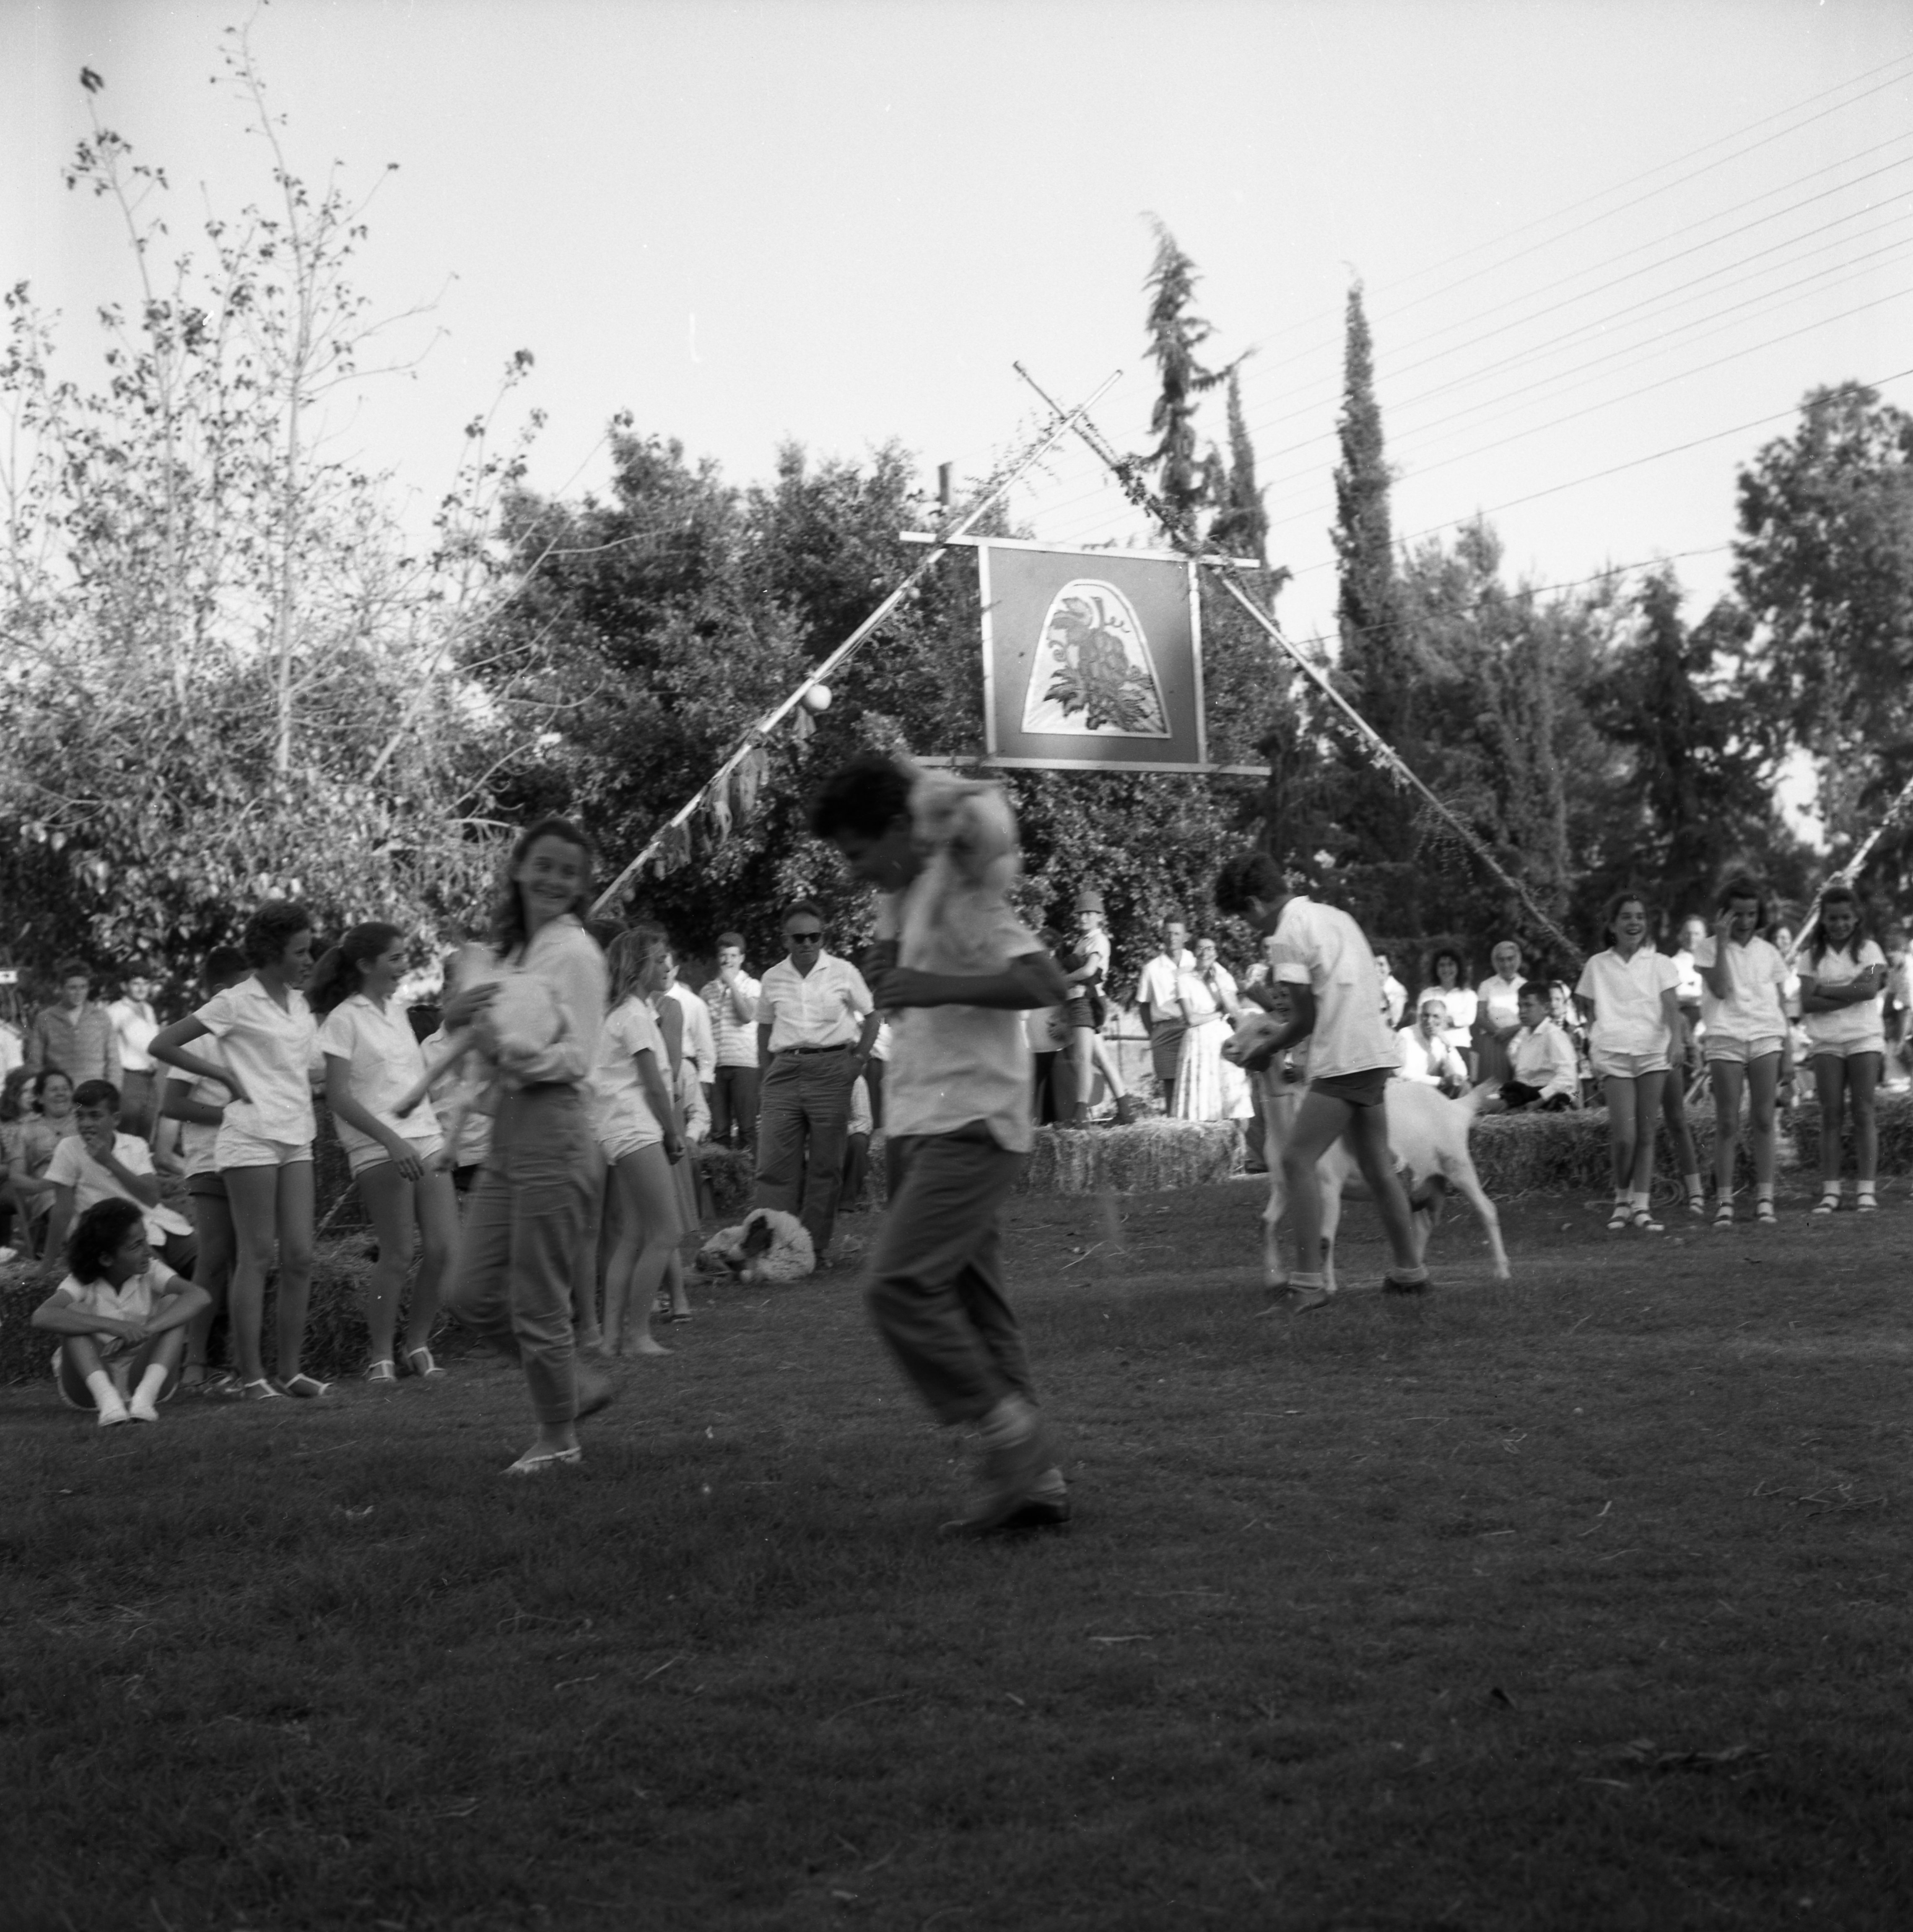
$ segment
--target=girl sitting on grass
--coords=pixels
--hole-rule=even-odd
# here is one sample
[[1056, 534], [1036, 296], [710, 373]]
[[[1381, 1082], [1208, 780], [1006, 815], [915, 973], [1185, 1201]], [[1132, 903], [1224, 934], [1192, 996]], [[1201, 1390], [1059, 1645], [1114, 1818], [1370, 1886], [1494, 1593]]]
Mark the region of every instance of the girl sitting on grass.
[[1729, 880], [1722, 893], [1713, 934], [1695, 950], [1694, 960], [1702, 980], [1705, 1049], [1716, 1112], [1715, 1161], [1717, 1196], [1714, 1226], [1731, 1226], [1742, 1093], [1749, 1094], [1750, 1143], [1756, 1183], [1756, 1221], [1771, 1226], [1777, 1220], [1774, 1200], [1777, 1148], [1775, 1102], [1788, 1063], [1788, 1025], [1783, 998], [1789, 970], [1780, 952], [1761, 934], [1769, 918], [1764, 888], [1744, 875]]
[[133, 1201], [116, 1197], [95, 1203], [79, 1216], [66, 1244], [67, 1276], [30, 1318], [34, 1326], [62, 1337], [52, 1365], [61, 1399], [76, 1408], [94, 1405], [100, 1426], [158, 1420], [157, 1406], [178, 1372], [189, 1324], [208, 1300], [204, 1291], [184, 1280], [151, 1254], [141, 1208]]
[[1575, 992], [1591, 1010], [1591, 1053], [1594, 1072], [1602, 1083], [1608, 1111], [1615, 1198], [1609, 1231], [1663, 1232], [1650, 1208], [1656, 1129], [1665, 1084], [1685, 1054], [1685, 1024], [1678, 1000], [1681, 971], [1672, 958], [1657, 951], [1648, 942], [1649, 910], [1642, 896], [1624, 890], [1609, 901], [1605, 923], [1611, 946], [1588, 960]]
[[1836, 883], [1822, 894], [1819, 912], [1801, 947], [1801, 1001], [1820, 1109], [1821, 1196], [1813, 1212], [1824, 1216], [1838, 1209], [1843, 1192], [1841, 1133], [1843, 1107], [1851, 1107], [1856, 1161], [1856, 1208], [1862, 1212], [1876, 1210], [1878, 1137], [1874, 1100], [1884, 1066], [1885, 1042], [1882, 1009], [1888, 968], [1885, 953], [1861, 928], [1857, 897], [1851, 886]]

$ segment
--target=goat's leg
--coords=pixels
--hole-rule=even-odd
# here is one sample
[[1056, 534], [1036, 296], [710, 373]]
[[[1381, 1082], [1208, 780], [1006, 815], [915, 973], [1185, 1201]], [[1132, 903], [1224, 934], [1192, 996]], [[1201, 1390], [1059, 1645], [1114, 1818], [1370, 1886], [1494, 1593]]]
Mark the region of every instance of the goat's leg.
[[1468, 1202], [1486, 1232], [1493, 1259], [1493, 1274], [1495, 1280], [1504, 1282], [1510, 1279], [1510, 1269], [1501, 1234], [1498, 1210], [1481, 1186], [1471, 1159], [1465, 1156], [1463, 1162], [1450, 1165], [1445, 1171], [1451, 1185]]

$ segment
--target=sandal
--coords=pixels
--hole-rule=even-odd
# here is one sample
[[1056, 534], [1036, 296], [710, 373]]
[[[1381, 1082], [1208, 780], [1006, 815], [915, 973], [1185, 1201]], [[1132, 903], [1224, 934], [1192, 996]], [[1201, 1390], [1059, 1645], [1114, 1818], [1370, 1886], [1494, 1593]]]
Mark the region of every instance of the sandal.
[[1723, 1199], [1718, 1204], [1714, 1213], [1712, 1225], [1716, 1228], [1731, 1226], [1735, 1221], [1735, 1212], [1731, 1200]]
[[1617, 1232], [1625, 1230], [1630, 1224], [1632, 1210], [1630, 1204], [1624, 1202], [1616, 1202], [1607, 1225], [1607, 1232]]
[[1664, 1225], [1654, 1220], [1646, 1208], [1638, 1208], [1633, 1210], [1628, 1225], [1636, 1232], [1647, 1233], [1662, 1233], [1665, 1232]]
[[430, 1378], [444, 1376], [447, 1372], [436, 1364], [429, 1347], [421, 1346], [406, 1349], [405, 1360], [408, 1371], [418, 1378]]
[[256, 1380], [238, 1382], [232, 1392], [234, 1400], [254, 1401], [278, 1398], [285, 1393], [266, 1378], [262, 1378]]
[[326, 1395], [331, 1385], [302, 1372], [283, 1381], [280, 1385], [281, 1392], [286, 1395], [305, 1399], [314, 1399]]
[[574, 1447], [568, 1449], [544, 1451], [528, 1450], [502, 1473], [507, 1476], [522, 1478], [548, 1473], [562, 1466], [574, 1466], [581, 1461], [581, 1448]]
[[1762, 1197], [1756, 1200], [1754, 1217], [1756, 1223], [1764, 1225], [1775, 1225], [1777, 1221], [1777, 1214], [1774, 1201], [1769, 1197]]
[[1862, 1213], [1877, 1211], [1879, 1204], [1874, 1193], [1867, 1192], [1858, 1194], [1855, 1202], [1855, 1210]]
[[1842, 1197], [1839, 1192], [1830, 1190], [1824, 1192], [1811, 1211], [1815, 1216], [1825, 1216], [1832, 1214], [1839, 1209]]
[[364, 1372], [364, 1379], [369, 1383], [378, 1384], [394, 1384], [398, 1378], [395, 1363], [390, 1358], [382, 1358], [370, 1362]]
[[1697, 1219], [1704, 1218], [1707, 1212], [1706, 1201], [1704, 1195], [1697, 1193], [1687, 1197], [1687, 1210], [1690, 1215]]

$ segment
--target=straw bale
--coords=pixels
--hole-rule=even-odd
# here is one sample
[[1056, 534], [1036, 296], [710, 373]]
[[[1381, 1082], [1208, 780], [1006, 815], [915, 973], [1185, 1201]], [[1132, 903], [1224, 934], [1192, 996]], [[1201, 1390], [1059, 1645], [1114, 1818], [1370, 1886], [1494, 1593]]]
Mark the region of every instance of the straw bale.
[[[1876, 1102], [1880, 1174], [1883, 1176], [1913, 1173], [1913, 1094], [1898, 1092], [1880, 1094]], [[1821, 1142], [1821, 1118], [1818, 1106], [1809, 1103], [1797, 1108], [1791, 1122], [1800, 1166], [1810, 1174], [1818, 1174]], [[1842, 1120], [1843, 1171], [1850, 1175], [1854, 1171], [1854, 1153], [1850, 1115]]]

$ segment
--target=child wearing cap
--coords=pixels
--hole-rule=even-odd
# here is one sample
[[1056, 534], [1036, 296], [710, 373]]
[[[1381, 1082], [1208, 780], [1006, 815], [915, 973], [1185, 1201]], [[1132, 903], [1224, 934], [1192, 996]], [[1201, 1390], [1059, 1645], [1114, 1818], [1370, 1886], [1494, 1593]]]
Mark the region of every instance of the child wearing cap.
[[1117, 1124], [1129, 1124], [1136, 1118], [1137, 1109], [1102, 1037], [1101, 1028], [1105, 1011], [1102, 988], [1107, 982], [1111, 962], [1111, 940], [1104, 926], [1105, 904], [1100, 892], [1086, 887], [1078, 893], [1075, 903], [1078, 934], [1073, 947], [1059, 960], [1071, 992], [1064, 1008], [1077, 1096], [1071, 1125], [1081, 1128], [1089, 1124], [1090, 1102], [1096, 1074], [1100, 1071], [1115, 1102]]

